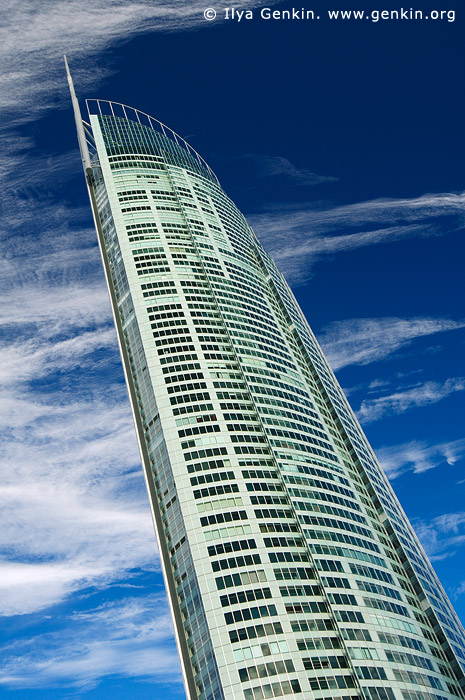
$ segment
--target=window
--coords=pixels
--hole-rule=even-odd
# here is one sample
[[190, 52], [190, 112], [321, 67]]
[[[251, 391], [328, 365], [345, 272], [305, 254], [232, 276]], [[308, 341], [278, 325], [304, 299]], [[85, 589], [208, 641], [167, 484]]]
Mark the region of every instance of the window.
[[319, 678], [310, 678], [310, 686], [314, 691], [323, 690], [334, 690], [348, 688], [356, 688], [355, 679], [351, 676], [341, 675], [335, 675], [333, 676], [327, 676]]
[[323, 576], [322, 581], [324, 586], [330, 588], [341, 588], [350, 589], [350, 584], [347, 578], [333, 577], [329, 577]]
[[234, 498], [230, 498], [220, 499], [204, 503], [198, 503], [197, 508], [198, 512], [202, 512], [229, 508], [242, 505], [242, 497], [236, 497]]
[[[233, 537], [240, 535], [249, 534], [251, 533], [251, 526], [247, 524], [242, 525], [230, 526], [228, 527], [220, 528], [204, 532], [205, 540], [208, 541]], [[246, 565], [250, 565], [253, 563], [261, 563], [260, 559], [256, 562], [252, 562]], [[218, 562], [213, 562], [212, 565], [217, 563]], [[260, 556], [256, 555], [258, 557]]]
[[240, 520], [248, 520], [246, 511], [236, 511], [234, 512], [229, 512], [216, 514], [201, 518], [201, 525], [204, 527], [213, 524], [229, 522]]
[[340, 668], [346, 669], [349, 665], [345, 656], [339, 655], [341, 656], [316, 656], [303, 659], [304, 668], [307, 670], [335, 669]]
[[248, 639], [252, 639], [261, 638], [266, 636], [279, 635], [284, 633], [280, 622], [271, 622], [273, 623], [260, 624], [229, 631], [229, 636], [232, 643]]
[[344, 628], [343, 627], [341, 631], [344, 639], [354, 641], [372, 641], [371, 635], [369, 631], [365, 629]]
[[240, 662], [244, 660], [248, 660], [254, 658], [258, 658], [280, 653], [285, 653], [289, 651], [287, 641], [275, 641], [266, 643], [258, 644], [251, 646], [243, 647], [234, 651], [234, 654], [236, 662]]
[[276, 580], [296, 580], [315, 579], [315, 573], [313, 569], [308, 567], [298, 567], [294, 568], [275, 568], [274, 571]]
[[214, 496], [221, 494], [236, 493], [240, 490], [237, 484], [222, 484], [218, 485], [193, 491], [194, 499], [196, 499]]
[[387, 680], [387, 676], [384, 668], [380, 667], [366, 667], [360, 666], [356, 668], [357, 676], [361, 679]]
[[344, 570], [342, 566], [341, 562], [333, 560], [323, 560], [315, 559], [316, 568], [320, 571], [327, 571], [338, 572], [343, 573]]
[[357, 660], [370, 659], [379, 660], [379, 656], [378, 652], [375, 648], [361, 647], [353, 647], [349, 649], [349, 653], [351, 658]]
[[[390, 688], [384, 687], [380, 688], [376, 687], [362, 687], [366, 700], [396, 700], [392, 690]], [[422, 700], [426, 700], [422, 694]]]
[[331, 631], [335, 629], [333, 620], [329, 619], [321, 619], [317, 618], [309, 620], [308, 619], [300, 620], [296, 620], [291, 622], [291, 627], [294, 632], [323, 631]]
[[253, 688], [244, 690], [244, 694], [245, 700], [262, 700], [266, 698], [274, 697], [298, 693], [302, 692], [298, 679], [296, 679], [289, 681], [283, 681], [279, 683], [275, 683], [267, 684]]
[[190, 482], [192, 486], [196, 486], [204, 483], [221, 481], [234, 480], [235, 476], [234, 472], [215, 472], [212, 474], [201, 474], [195, 477], [191, 477]]
[[212, 545], [208, 547], [208, 553], [210, 557], [222, 554], [235, 552], [243, 550], [252, 549], [256, 549], [256, 541], [253, 539], [248, 539], [246, 540], [242, 540], [225, 543], [224, 544]]
[[221, 577], [217, 577], [215, 580], [218, 591], [229, 587], [236, 586], [259, 583], [260, 582], [266, 582], [267, 579], [264, 570], [258, 570], [256, 571], [247, 571]]
[[300, 651], [311, 650], [316, 649], [314, 650], [335, 649], [339, 649], [342, 647], [342, 643], [340, 639], [336, 637], [321, 637], [319, 638], [311, 638], [301, 639], [297, 640], [297, 646]]
[[277, 616], [276, 605], [263, 605], [250, 608], [244, 608], [223, 614], [227, 625], [235, 623], [233, 622], [246, 621], [266, 617]]
[[288, 660], [264, 663], [256, 666], [251, 666], [239, 669], [239, 677], [242, 683], [243, 682], [285, 673], [294, 672], [294, 663], [290, 659]]
[[255, 589], [250, 589], [243, 591], [236, 592], [220, 596], [220, 602], [222, 607], [226, 607], [246, 602], [257, 600], [270, 599], [272, 596], [270, 588], [257, 588]]

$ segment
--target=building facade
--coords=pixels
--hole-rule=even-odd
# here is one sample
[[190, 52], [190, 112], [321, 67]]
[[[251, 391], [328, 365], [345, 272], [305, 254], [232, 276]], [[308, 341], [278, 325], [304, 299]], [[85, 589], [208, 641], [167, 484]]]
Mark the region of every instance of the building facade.
[[97, 100], [88, 101], [89, 120], [82, 121], [73, 95], [84, 166], [129, 390], [188, 700], [258, 700], [277, 697], [354, 700], [450, 700], [464, 697], [465, 633], [285, 280], [206, 163], [179, 136], [149, 116], [124, 105]]

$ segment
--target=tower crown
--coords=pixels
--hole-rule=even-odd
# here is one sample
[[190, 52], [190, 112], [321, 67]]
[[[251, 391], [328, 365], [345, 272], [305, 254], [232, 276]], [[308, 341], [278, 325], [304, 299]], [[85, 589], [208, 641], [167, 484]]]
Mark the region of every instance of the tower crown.
[[209, 175], [219, 184], [216, 176], [210, 167], [195, 149], [182, 137], [169, 127], [157, 119], [144, 112], [122, 103], [107, 100], [97, 99], [86, 99], [86, 105], [89, 116], [94, 115], [120, 118], [125, 120], [134, 122], [144, 127], [147, 127], [161, 134], [172, 141], [185, 150], [204, 168], [208, 171]]

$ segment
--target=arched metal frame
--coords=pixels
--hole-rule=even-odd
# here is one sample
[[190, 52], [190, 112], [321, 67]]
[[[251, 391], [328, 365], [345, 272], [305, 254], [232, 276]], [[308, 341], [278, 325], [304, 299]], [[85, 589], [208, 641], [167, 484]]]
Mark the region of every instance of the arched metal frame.
[[219, 184], [218, 178], [203, 158], [188, 144], [186, 140], [160, 121], [141, 111], [124, 104], [107, 100], [95, 99], [86, 99], [86, 105], [89, 116], [93, 115], [121, 117], [152, 129], [160, 133], [164, 136], [172, 140], [179, 146], [183, 148], [198, 161], [201, 166], [206, 169], [213, 178]]

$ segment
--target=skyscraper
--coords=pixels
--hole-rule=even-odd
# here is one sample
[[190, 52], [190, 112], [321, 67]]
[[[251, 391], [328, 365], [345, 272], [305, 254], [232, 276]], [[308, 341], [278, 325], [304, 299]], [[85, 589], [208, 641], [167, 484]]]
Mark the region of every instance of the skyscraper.
[[89, 121], [82, 121], [70, 79], [80, 146], [123, 360], [188, 700], [257, 700], [280, 697], [362, 700], [441, 700], [465, 697], [465, 633], [287, 284], [207, 164], [182, 138], [152, 117], [119, 103], [88, 100]]

